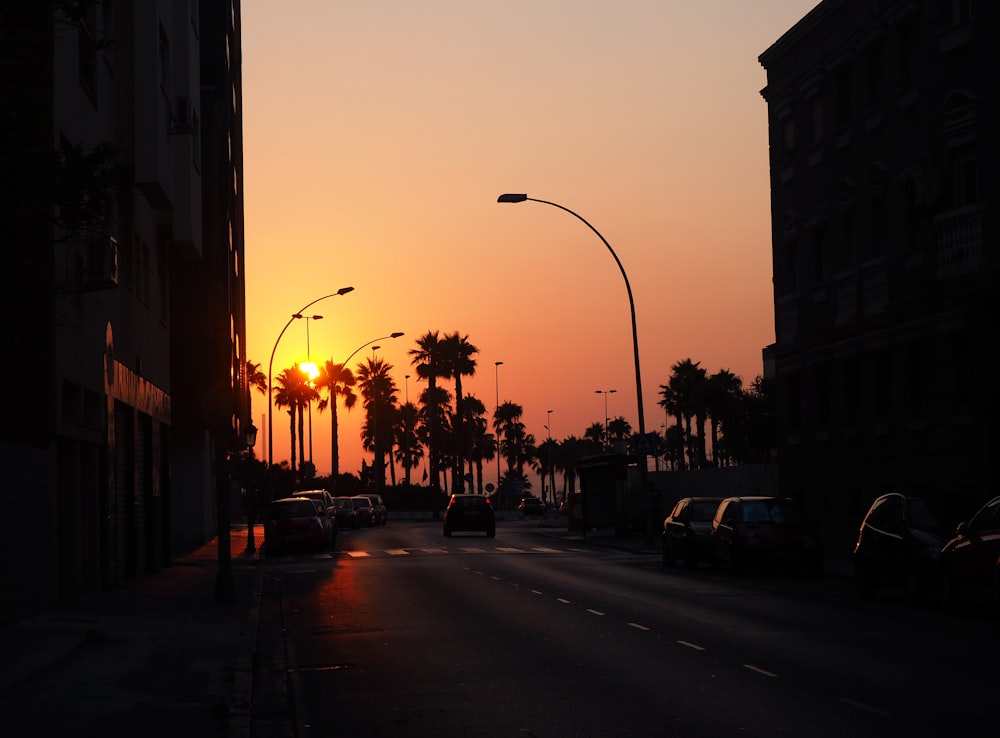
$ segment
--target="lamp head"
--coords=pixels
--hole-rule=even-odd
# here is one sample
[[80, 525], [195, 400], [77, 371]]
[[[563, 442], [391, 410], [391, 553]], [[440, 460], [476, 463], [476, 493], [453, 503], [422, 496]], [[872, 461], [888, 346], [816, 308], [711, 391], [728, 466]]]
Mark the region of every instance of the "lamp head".
[[251, 420], [249, 426], [245, 430], [245, 437], [246, 445], [249, 449], [255, 447], [258, 430]]
[[529, 197], [525, 194], [521, 193], [520, 194], [514, 193], [507, 193], [499, 196], [497, 202], [500, 203], [518, 203], [526, 201]]
[[392, 338], [397, 338], [402, 336], [405, 334], [402, 332], [394, 332], [390, 334], [391, 339]]
[[342, 296], [343, 295], [353, 291], [355, 287], [348, 286], [350, 287], [344, 287], [340, 288], [337, 292], [337, 294]]

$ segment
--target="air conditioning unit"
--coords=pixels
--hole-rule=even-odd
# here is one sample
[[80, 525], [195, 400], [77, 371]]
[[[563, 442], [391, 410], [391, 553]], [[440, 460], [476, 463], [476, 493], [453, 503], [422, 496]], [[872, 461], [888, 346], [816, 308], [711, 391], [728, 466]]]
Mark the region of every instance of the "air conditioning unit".
[[107, 236], [89, 241], [86, 248], [86, 262], [83, 283], [84, 288], [90, 290], [96, 290], [113, 288], [119, 286], [118, 257], [119, 252], [117, 240], [112, 236]]
[[172, 130], [172, 134], [189, 134], [193, 132], [194, 128], [194, 111], [191, 98], [184, 96], [180, 96], [176, 99]]

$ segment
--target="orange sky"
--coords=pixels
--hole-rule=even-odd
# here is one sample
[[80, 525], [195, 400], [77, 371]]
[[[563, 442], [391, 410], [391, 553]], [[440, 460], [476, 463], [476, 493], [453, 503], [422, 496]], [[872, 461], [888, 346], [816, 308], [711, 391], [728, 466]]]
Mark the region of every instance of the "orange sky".
[[[320, 302], [306, 312], [325, 316], [308, 327], [311, 359], [339, 361], [369, 340], [402, 330], [404, 337], [380, 342], [379, 357], [393, 365], [400, 398], [416, 401], [421, 389], [407, 352], [426, 331], [460, 332], [479, 348], [477, 373], [462, 385], [492, 409], [496, 397], [522, 405], [528, 431], [542, 442], [550, 408], [552, 437], [581, 436], [590, 424], [604, 420], [604, 397], [594, 390], [617, 389], [608, 399], [609, 416], [623, 416], [638, 430], [630, 315], [625, 283], [609, 251], [582, 222], [558, 209], [538, 203], [496, 204], [501, 192], [520, 192], [559, 203], [586, 218], [610, 242], [627, 272], [635, 300], [647, 430], [658, 430], [666, 420], [656, 401], [674, 363], [690, 357], [710, 373], [726, 368], [749, 382], [762, 372], [761, 349], [773, 341], [766, 106], [758, 91], [767, 83], [756, 57], [817, 4], [812, 0], [712, 0], [696, 4], [667, 0], [511, 0], [500, 4], [475, 0], [330, 2], [326, 0], [245, 0], [242, 5], [248, 355], [266, 370], [276, 339], [292, 313], [317, 298], [349, 285], [356, 291]], [[357, 472], [361, 465], [360, 406], [340, 413], [341, 471]], [[306, 322], [294, 321], [276, 347], [273, 375], [306, 357]], [[313, 458], [321, 475], [330, 471], [330, 417], [313, 410]], [[287, 414], [274, 416], [274, 461], [289, 459]], [[266, 397], [253, 395], [255, 422], [263, 424], [256, 452], [266, 458]], [[372, 356], [365, 348], [350, 363]]]

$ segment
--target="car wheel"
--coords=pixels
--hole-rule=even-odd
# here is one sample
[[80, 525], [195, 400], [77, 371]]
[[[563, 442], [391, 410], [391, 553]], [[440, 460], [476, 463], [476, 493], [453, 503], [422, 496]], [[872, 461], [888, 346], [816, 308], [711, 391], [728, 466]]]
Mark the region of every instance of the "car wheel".
[[693, 569], [697, 567], [698, 561], [692, 552], [690, 545], [684, 545], [681, 552], [682, 556], [681, 556], [687, 569]]
[[491, 528], [486, 531], [486, 535], [491, 538], [495, 537], [496, 533], [495, 528]]

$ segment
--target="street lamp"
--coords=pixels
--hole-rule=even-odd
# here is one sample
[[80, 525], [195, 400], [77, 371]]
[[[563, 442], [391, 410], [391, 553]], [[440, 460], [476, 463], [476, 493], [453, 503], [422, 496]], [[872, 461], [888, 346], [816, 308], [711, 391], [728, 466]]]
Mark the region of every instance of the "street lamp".
[[[648, 476], [646, 465], [646, 443], [644, 413], [636, 318], [633, 295], [626, 271], [614, 250], [601, 233], [583, 217], [566, 207], [554, 202], [529, 197], [522, 193], [505, 193], [498, 197], [497, 203], [518, 203], [529, 201], [550, 205], [568, 213], [582, 222], [599, 237], [614, 259], [620, 271], [625, 283], [630, 307], [638, 417], [639, 433], [640, 439], [637, 447], [641, 490], [646, 507], [649, 505], [647, 484]], [[648, 543], [652, 541], [652, 522], [649, 510], [645, 510], [643, 525], [644, 535]]]
[[504, 361], [495, 361], [495, 368], [496, 405], [495, 407], [496, 439], [497, 471], [498, 480], [497, 487], [498, 503], [499, 499], [501, 474], [500, 441], [498, 412], [499, 406], [499, 399], [498, 378], [499, 366], [503, 365]]
[[[548, 460], [547, 458], [550, 479], [549, 480], [550, 496], [553, 503], [555, 502], [554, 479], [554, 470], [552, 466], [551, 422], [551, 415], [554, 410], [550, 409], [547, 412], [547, 421], [545, 427], [547, 434], [547, 438], [549, 442], [547, 446], [548, 454], [547, 452]], [[543, 495], [545, 490], [545, 485], [543, 479]]]
[[[342, 366], [346, 367], [346, 365], [354, 355], [364, 348], [378, 341], [392, 338], [392, 339], [400, 337], [405, 334], [402, 332], [394, 332], [389, 335], [375, 338], [362, 344], [353, 351], [348, 356], [341, 364]], [[376, 349], [381, 347], [375, 346]]]
[[282, 329], [276, 340], [270, 357], [268, 373], [268, 473], [269, 485], [268, 489], [270, 498], [273, 499], [274, 485], [273, 462], [273, 417], [272, 394], [272, 384], [273, 362], [275, 353], [282, 336], [294, 320], [305, 312], [308, 308], [317, 303], [328, 298], [347, 294], [355, 289], [351, 287], [342, 287], [337, 292], [322, 296], [305, 305], [291, 317]]
[[617, 392], [616, 388], [611, 390], [595, 390], [595, 393], [604, 395], [604, 417], [605, 421], [604, 426], [604, 443], [606, 447], [608, 444], [608, 426], [609, 422], [608, 415], [608, 394]]
[[[309, 326], [310, 320], [320, 320], [324, 317], [320, 315], [305, 316], [300, 313], [291, 317], [298, 319], [304, 319], [306, 322], [307, 344], [307, 360], [306, 365], [300, 365], [300, 368], [305, 368], [310, 377], [310, 383], [318, 374], [318, 370], [315, 364], [311, 363], [311, 356], [310, 335]], [[311, 408], [311, 399], [308, 404], [309, 458], [309, 465], [313, 466], [313, 438]]]
[[[252, 466], [250, 472], [247, 476], [251, 479], [251, 483], [250, 487], [247, 491], [247, 514], [248, 520], [247, 543], [246, 551], [253, 553], [256, 550], [254, 524], [256, 515], [255, 508], [255, 499], [256, 491], [255, 487], [252, 483]], [[250, 461], [254, 460], [254, 450], [256, 443], [258, 433], [258, 429], [253, 423], [252, 418], [247, 426], [244, 430], [244, 440]]]

